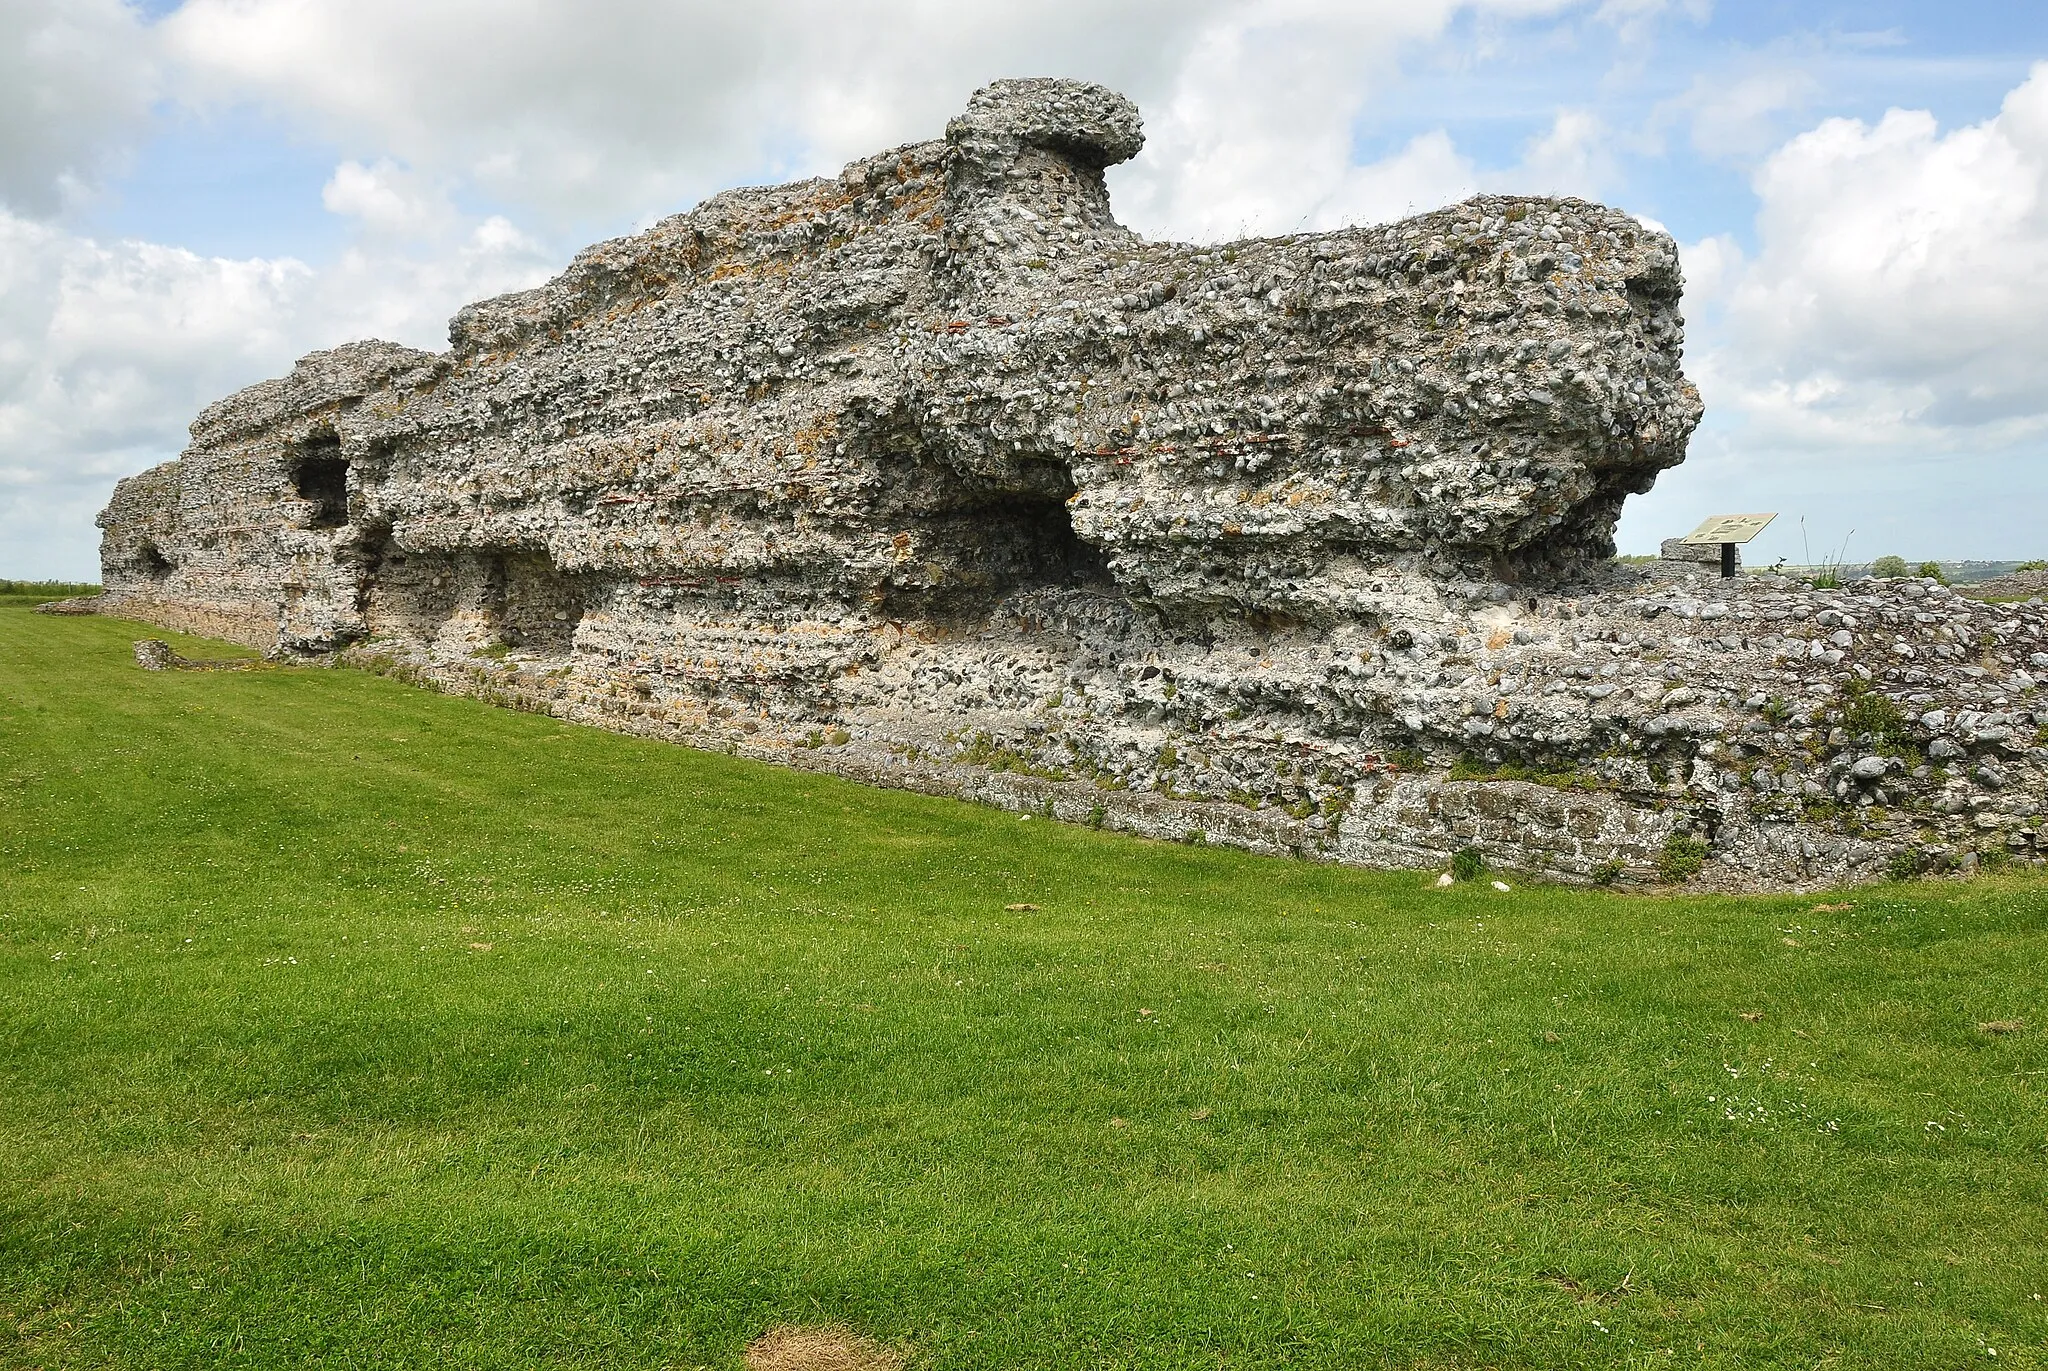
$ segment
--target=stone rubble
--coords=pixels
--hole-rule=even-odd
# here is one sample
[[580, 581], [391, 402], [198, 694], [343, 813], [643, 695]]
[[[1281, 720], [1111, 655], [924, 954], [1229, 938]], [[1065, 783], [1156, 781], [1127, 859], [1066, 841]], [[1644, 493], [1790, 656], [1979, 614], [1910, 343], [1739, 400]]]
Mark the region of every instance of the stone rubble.
[[370, 341], [331, 350], [206, 409], [182, 458], [122, 482], [101, 518], [106, 610], [311, 660], [342, 660], [556, 716], [1104, 827], [1380, 866], [1431, 866], [1470, 846], [1495, 865], [1573, 881], [1656, 882], [1697, 841], [1702, 885], [1786, 889], [2035, 855], [2046, 765], [2035, 683], [2048, 669], [2042, 607], [1976, 604], [1927, 581], [1860, 581], [1838, 590], [1672, 563], [1633, 569], [1611, 560], [1620, 504], [1682, 458], [1701, 403], [1681, 372], [1680, 274], [1672, 240], [1622, 213], [1578, 201], [1488, 195], [1399, 224], [1208, 247], [1143, 242], [1114, 221], [1101, 173], [1143, 144], [1136, 108], [1098, 85], [1033, 79], [983, 89], [945, 136], [854, 163], [836, 178], [724, 193], [639, 235], [590, 248], [548, 285], [461, 310], [441, 355]]
[[169, 643], [156, 639], [144, 639], [133, 642], [133, 651], [138, 667], [151, 671], [175, 670], [198, 671], [239, 671], [256, 669], [263, 663], [248, 659], [189, 659], [176, 652]]
[[1972, 598], [1987, 600], [2034, 600], [2048, 595], [2048, 570], [2033, 569], [2016, 571], [1972, 584], [1961, 586], [1958, 590]]

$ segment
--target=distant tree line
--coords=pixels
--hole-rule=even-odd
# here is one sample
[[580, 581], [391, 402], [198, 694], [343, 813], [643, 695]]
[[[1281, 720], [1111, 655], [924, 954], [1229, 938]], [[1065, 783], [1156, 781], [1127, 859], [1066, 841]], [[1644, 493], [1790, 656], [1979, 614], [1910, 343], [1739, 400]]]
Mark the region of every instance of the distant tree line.
[[1869, 575], [1882, 579], [1889, 579], [1915, 576], [1943, 581], [1947, 579], [1938, 563], [1933, 561], [1927, 561], [1912, 569], [1902, 557], [1894, 555], [1878, 557], [1870, 564]]

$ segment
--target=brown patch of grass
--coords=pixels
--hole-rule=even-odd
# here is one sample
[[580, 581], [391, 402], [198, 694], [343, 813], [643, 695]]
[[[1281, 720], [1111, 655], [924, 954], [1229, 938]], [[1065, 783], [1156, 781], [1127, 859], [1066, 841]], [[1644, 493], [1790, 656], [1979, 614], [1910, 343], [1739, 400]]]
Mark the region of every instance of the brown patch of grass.
[[1993, 1036], [2009, 1035], [2025, 1032], [2025, 1023], [2018, 1020], [1997, 1020], [1977, 1024], [1980, 1031]]
[[786, 1325], [769, 1330], [747, 1346], [744, 1359], [748, 1371], [898, 1371], [905, 1364], [903, 1355], [841, 1325], [809, 1326]]
[[1544, 1273], [1542, 1277], [1570, 1293], [1576, 1303], [1583, 1305], [1618, 1300], [1637, 1293], [1632, 1285], [1634, 1271], [1630, 1270], [1616, 1286], [1604, 1290], [1587, 1284], [1567, 1274], [1554, 1272]]

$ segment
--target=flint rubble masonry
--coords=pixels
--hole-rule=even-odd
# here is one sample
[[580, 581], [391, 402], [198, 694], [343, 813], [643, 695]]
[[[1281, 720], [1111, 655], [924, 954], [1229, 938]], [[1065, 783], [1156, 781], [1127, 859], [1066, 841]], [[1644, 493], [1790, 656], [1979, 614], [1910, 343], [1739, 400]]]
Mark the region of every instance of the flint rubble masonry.
[[637, 236], [591, 247], [549, 285], [464, 308], [441, 355], [370, 341], [321, 353], [202, 412], [181, 458], [122, 482], [101, 519], [108, 609], [306, 659], [343, 659], [580, 721], [1113, 828], [1368, 864], [1431, 865], [1474, 845], [1493, 863], [1570, 879], [1651, 880], [1673, 834], [1711, 842], [1704, 882], [1728, 888], [1799, 887], [2006, 851], [2033, 861], [2044, 770], [2030, 656], [2048, 648], [2039, 607], [1978, 606], [1916, 580], [1821, 592], [1754, 576], [1724, 583], [1674, 563], [1632, 572], [1610, 562], [1621, 502], [1681, 460], [1702, 408], [1680, 369], [1682, 284], [1673, 241], [1625, 214], [1579, 201], [1487, 196], [1399, 224], [1208, 247], [1143, 242], [1113, 219], [1102, 172], [1142, 146], [1137, 110], [1099, 85], [1026, 79], [981, 90], [943, 138], [852, 163], [835, 179], [724, 193]]

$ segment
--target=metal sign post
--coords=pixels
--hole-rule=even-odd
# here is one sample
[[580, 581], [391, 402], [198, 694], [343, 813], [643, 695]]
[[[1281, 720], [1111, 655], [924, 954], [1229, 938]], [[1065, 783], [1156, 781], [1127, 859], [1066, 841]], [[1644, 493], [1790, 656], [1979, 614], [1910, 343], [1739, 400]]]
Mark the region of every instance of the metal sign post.
[[1680, 541], [1689, 545], [1706, 545], [1719, 544], [1721, 553], [1721, 574], [1725, 579], [1736, 576], [1736, 545], [1750, 541], [1776, 517], [1775, 513], [1712, 516]]

